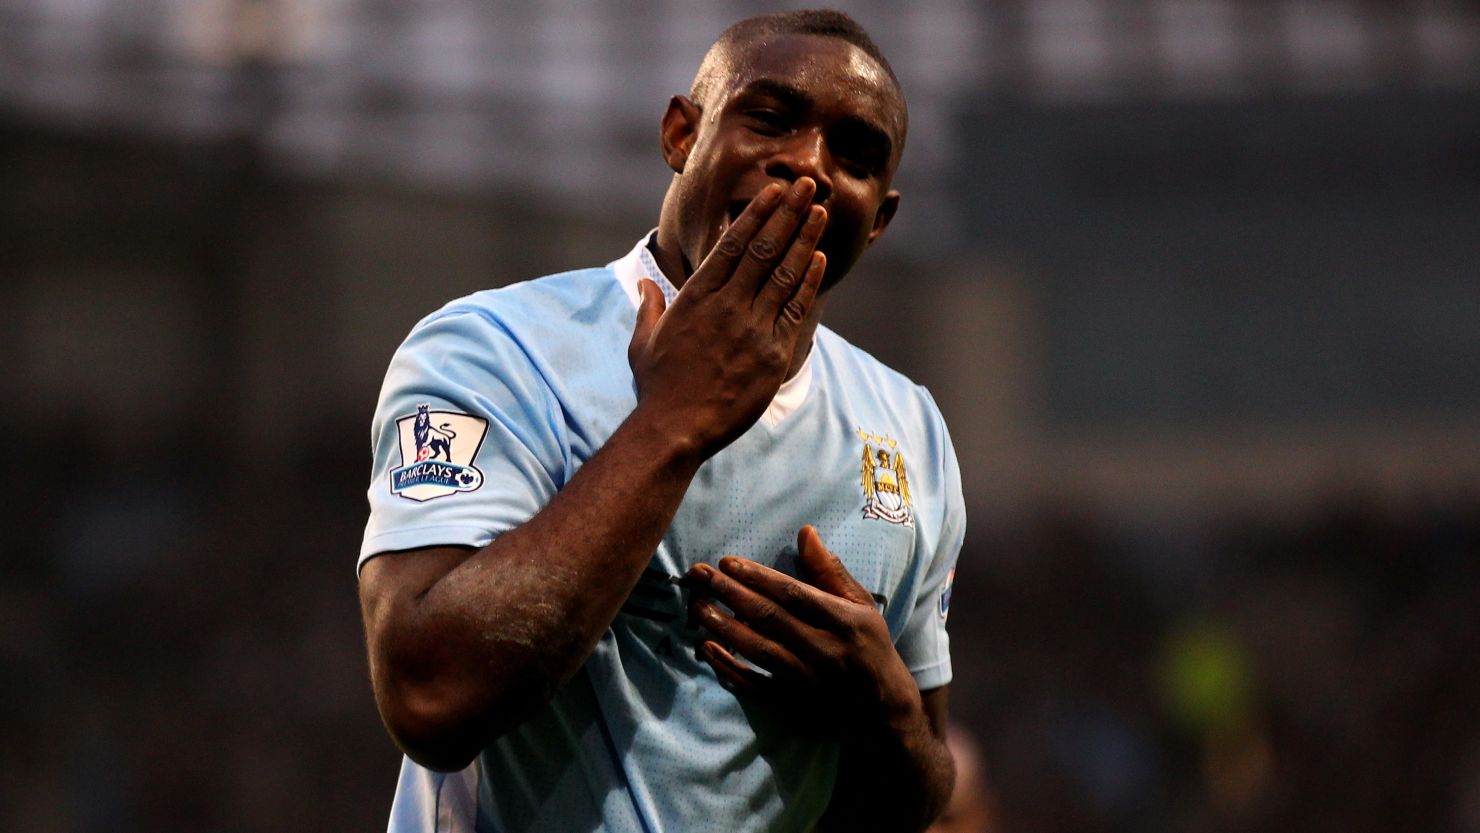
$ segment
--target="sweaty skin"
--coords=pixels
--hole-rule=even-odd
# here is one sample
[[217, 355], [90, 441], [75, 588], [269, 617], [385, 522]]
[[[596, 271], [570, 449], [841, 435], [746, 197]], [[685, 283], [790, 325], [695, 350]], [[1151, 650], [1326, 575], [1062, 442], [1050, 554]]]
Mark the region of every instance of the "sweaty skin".
[[[360, 589], [376, 701], [391, 735], [414, 762], [433, 769], [455, 771], [546, 703], [586, 660], [648, 564], [700, 465], [753, 425], [808, 352], [823, 308], [821, 290], [834, 284], [885, 230], [899, 203], [890, 183], [904, 139], [903, 103], [881, 67], [861, 50], [834, 37], [780, 35], [736, 50], [701, 102], [676, 95], [663, 116], [659, 144], [674, 175], [660, 214], [655, 256], [660, 268], [681, 290], [666, 310], [660, 290], [645, 281], [629, 355], [638, 395], [636, 408], [543, 510], [483, 548], [439, 547], [377, 555], [362, 567]], [[761, 599], [772, 608], [729, 605], [737, 616], [705, 623], [716, 636], [746, 655], [792, 656], [807, 667], [778, 676], [774, 689], [739, 675], [732, 657], [714, 641], [701, 654], [742, 696], [764, 698], [786, 687], [794, 695], [839, 718], [817, 725], [843, 744], [838, 783], [824, 825], [838, 829], [922, 830], [944, 803], [954, 774], [944, 739], [946, 689], [920, 693], [893, 647], [873, 602], [811, 531], [802, 531], [810, 582], [779, 581], [737, 558], [694, 569], [720, 600]], [[809, 603], [809, 629], [785, 628], [780, 609]], [[892, 797], [883, 813], [869, 797], [884, 791]]]
[[[542, 706], [587, 658], [648, 563], [699, 465], [757, 420], [783, 380], [825, 269], [825, 257], [814, 250], [825, 222], [825, 210], [807, 205], [816, 185], [805, 177], [786, 189], [777, 184], [762, 190], [701, 265], [665, 312], [661, 290], [645, 281], [629, 357], [638, 389], [638, 406], [606, 442], [536, 516], [482, 548], [440, 547], [377, 556], [364, 563], [360, 586], [373, 686], [387, 729], [411, 758], [429, 769], [460, 770], [483, 748]], [[778, 281], [777, 273], [801, 276], [800, 281]]]
[[883, 234], [898, 207], [900, 195], [889, 187], [904, 144], [903, 105], [889, 76], [861, 50], [837, 39], [803, 35], [782, 35], [727, 62], [732, 69], [727, 78], [708, 85], [704, 102], [677, 95], [670, 103], [660, 133], [664, 158], [676, 174], [660, 218], [658, 264], [669, 278], [680, 282], [713, 246], [730, 211], [769, 182], [811, 177], [818, 185], [814, 201], [829, 210], [828, 230], [818, 248], [829, 257], [824, 293], [846, 274], [862, 252]]
[[[868, 594], [849, 598], [860, 587], [810, 530], [798, 535], [806, 563], [816, 567], [811, 587], [742, 559], [723, 559], [718, 570], [709, 565], [696, 565], [690, 579], [704, 584], [737, 615], [732, 618], [713, 606], [697, 610], [701, 623], [720, 639], [707, 643], [700, 653], [738, 692], [788, 703], [783, 712], [799, 713], [798, 703], [819, 704], [809, 727], [830, 726], [829, 736], [844, 743], [839, 778], [824, 826], [839, 829], [921, 829], [944, 807], [955, 775], [945, 741], [947, 688], [920, 693], [890, 642], [885, 624]], [[724, 79], [707, 79], [702, 103], [675, 97], [664, 120], [663, 151], [677, 174], [674, 188], [685, 200], [665, 202], [659, 243], [671, 227], [670, 249], [683, 255], [658, 264], [671, 276], [724, 232], [727, 207], [771, 178], [814, 177], [818, 184], [814, 200], [829, 211], [829, 226], [818, 247], [828, 255], [827, 291], [884, 231], [897, 208], [900, 194], [889, 187], [904, 141], [903, 103], [887, 73], [861, 50], [835, 39], [793, 34], [727, 59]], [[787, 627], [788, 612], [807, 592], [817, 601], [812, 628]], [[773, 674], [770, 680], [749, 674], [720, 643], [727, 643]], [[870, 799], [882, 789], [898, 798], [883, 809]], [[793, 357], [792, 373], [806, 356], [800, 348]]]

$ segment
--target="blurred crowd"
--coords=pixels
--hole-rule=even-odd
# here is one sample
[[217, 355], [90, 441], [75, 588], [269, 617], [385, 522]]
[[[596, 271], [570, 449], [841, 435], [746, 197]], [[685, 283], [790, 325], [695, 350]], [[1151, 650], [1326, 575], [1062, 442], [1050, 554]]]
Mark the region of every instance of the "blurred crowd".
[[[948, 830], [1035, 831], [1480, 831], [1480, 526], [1478, 495], [1446, 495], [1401, 510], [1355, 494], [1337, 494], [1321, 505], [1178, 528], [1125, 529], [1083, 506], [1053, 505], [1018, 522], [974, 529], [963, 554], [951, 622], [956, 669], [953, 698], [964, 795]], [[366, 676], [352, 569], [364, 511], [362, 442], [335, 440], [290, 463], [243, 465], [211, 451], [207, 436], [184, 436], [165, 454], [104, 452], [61, 432], [8, 457], [0, 495], [14, 519], [0, 579], [0, 733], [0, 828], [19, 831], [366, 830], [383, 826], [399, 757], [377, 721]]]
[[1004, 829], [1047, 831], [1153, 830], [1480, 831], [1480, 587], [1480, 495], [1452, 495], [1401, 510], [1345, 492], [1280, 518], [1234, 516], [1191, 530], [1118, 530], [1068, 506], [1053, 507], [1011, 532], [975, 540], [976, 574], [953, 615], [955, 655], [968, 658], [971, 698], [958, 715], [981, 734]]
[[[896, 184], [908, 195], [899, 221], [828, 306], [828, 325], [932, 389], [961, 453], [970, 521], [951, 610], [959, 794], [936, 833], [1480, 832], [1480, 259], [1480, 14], [1473, 3], [1378, 4], [1349, 0], [847, 2], [885, 46], [911, 95], [911, 148]], [[386, 360], [410, 325], [449, 297], [618, 256], [649, 226], [667, 173], [654, 149], [656, 115], [724, 24], [765, 4], [304, 0], [0, 0], [0, 325], [11, 338], [0, 374], [12, 399], [0, 422], [0, 831], [89, 833], [384, 830], [400, 757], [379, 723], [368, 682], [353, 569], [366, 514], [370, 416]]]

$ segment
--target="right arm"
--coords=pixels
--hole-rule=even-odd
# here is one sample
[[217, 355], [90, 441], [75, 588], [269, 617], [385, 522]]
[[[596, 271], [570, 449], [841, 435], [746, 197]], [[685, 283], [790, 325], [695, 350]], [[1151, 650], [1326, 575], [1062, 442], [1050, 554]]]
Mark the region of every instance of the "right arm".
[[438, 547], [377, 555], [361, 568], [360, 596], [377, 705], [392, 737], [413, 760], [432, 769], [456, 770], [551, 699], [558, 688], [578, 670], [616, 615], [659, 543], [700, 464], [756, 422], [782, 382], [809, 316], [826, 263], [815, 248], [826, 219], [821, 207], [807, 208], [814, 185], [807, 178], [783, 194], [763, 192], [725, 234], [665, 312], [660, 291], [645, 282], [629, 356], [638, 390], [638, 405], [607, 441], [535, 516], [480, 549]]

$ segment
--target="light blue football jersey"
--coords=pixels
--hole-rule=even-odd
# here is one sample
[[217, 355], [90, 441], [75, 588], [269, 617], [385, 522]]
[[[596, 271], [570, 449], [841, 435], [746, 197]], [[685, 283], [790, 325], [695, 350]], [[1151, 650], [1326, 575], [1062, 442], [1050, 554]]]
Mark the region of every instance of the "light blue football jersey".
[[[951, 680], [946, 619], [954, 568], [965, 530], [958, 464], [939, 411], [926, 391], [822, 327], [808, 359], [756, 425], [701, 467], [642, 578], [582, 669], [539, 714], [485, 749], [465, 771], [443, 775], [404, 760], [390, 821], [392, 833], [435, 831], [594, 831], [660, 833], [809, 830], [827, 807], [836, 774], [838, 745], [794, 736], [724, 688], [694, 650], [704, 633], [686, 621], [686, 594], [677, 582], [692, 565], [734, 553], [797, 574], [795, 533], [808, 523], [877, 601], [900, 654], [923, 691]], [[483, 546], [536, 513], [603, 444], [636, 405], [627, 349], [635, 323], [639, 279], [653, 279], [671, 300], [676, 291], [657, 269], [645, 240], [609, 266], [551, 276], [456, 300], [418, 323], [392, 359], [375, 416], [371, 511], [360, 556], [437, 545]]]

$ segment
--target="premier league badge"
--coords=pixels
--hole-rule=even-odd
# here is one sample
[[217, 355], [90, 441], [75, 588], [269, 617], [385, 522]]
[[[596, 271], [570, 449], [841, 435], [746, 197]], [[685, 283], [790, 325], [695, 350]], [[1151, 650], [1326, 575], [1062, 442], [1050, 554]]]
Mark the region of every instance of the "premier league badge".
[[424, 501], [457, 493], [477, 490], [483, 483], [483, 473], [472, 464], [489, 426], [485, 419], [457, 412], [430, 410], [430, 404], [417, 404], [417, 413], [396, 420], [403, 465], [389, 471], [389, 486], [392, 493], [411, 500]]

